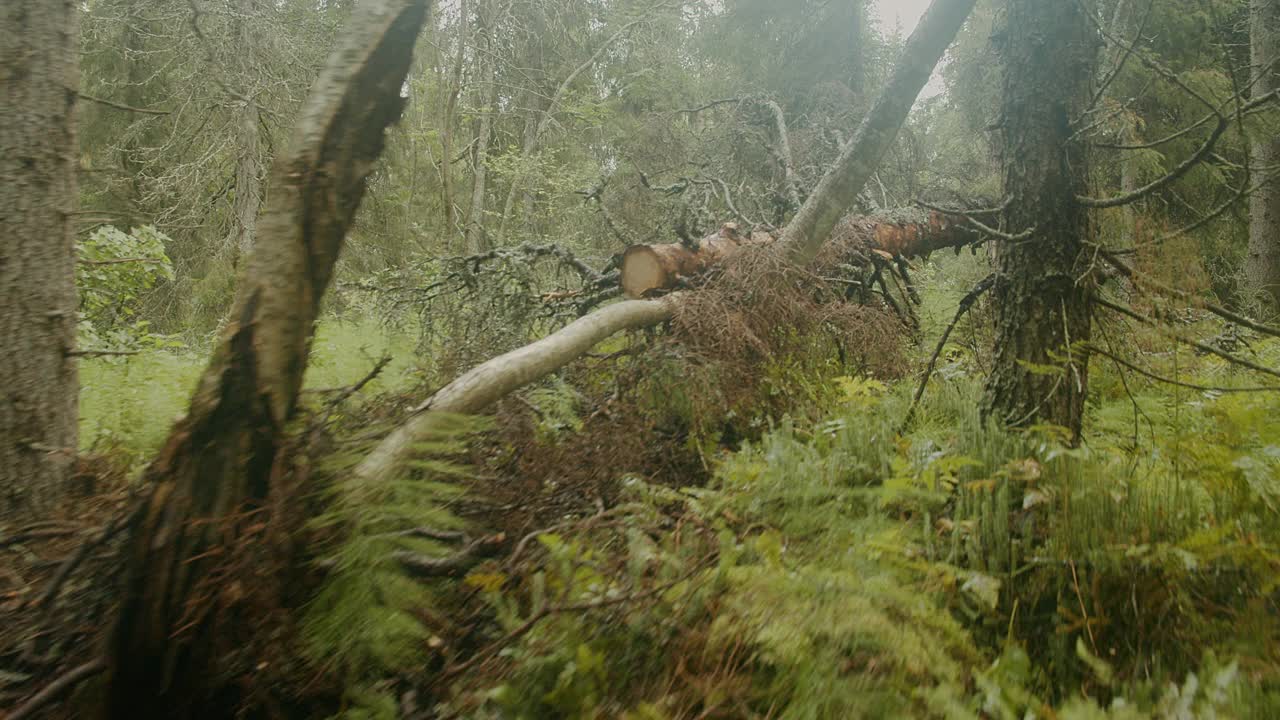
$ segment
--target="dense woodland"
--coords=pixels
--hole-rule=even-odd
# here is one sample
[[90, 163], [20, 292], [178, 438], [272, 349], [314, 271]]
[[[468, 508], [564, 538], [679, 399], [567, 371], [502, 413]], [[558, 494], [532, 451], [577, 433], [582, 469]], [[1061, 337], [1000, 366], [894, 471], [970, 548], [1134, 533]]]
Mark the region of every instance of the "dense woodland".
[[3, 0], [0, 20], [0, 718], [999, 718], [1280, 718], [1280, 0], [935, 0], [914, 28], [887, 27], [868, 0]]

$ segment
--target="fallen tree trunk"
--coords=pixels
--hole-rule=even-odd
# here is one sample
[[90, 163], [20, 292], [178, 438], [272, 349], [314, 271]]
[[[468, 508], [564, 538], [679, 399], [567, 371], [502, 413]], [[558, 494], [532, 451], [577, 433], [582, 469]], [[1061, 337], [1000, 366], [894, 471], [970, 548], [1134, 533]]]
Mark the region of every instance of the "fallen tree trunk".
[[[262, 629], [238, 622], [218, 623], [247, 594], [266, 591], [226, 576], [228, 558], [264, 542], [250, 529], [277, 498], [272, 493], [289, 470], [281, 455], [298, 399], [315, 321], [346, 233], [365, 190], [365, 182], [383, 148], [385, 129], [399, 118], [405, 101], [401, 95], [416, 39], [427, 17], [428, 0], [367, 0], [356, 7], [301, 111], [289, 152], [276, 159], [256, 242], [246, 260], [232, 314], [192, 398], [188, 414], [178, 421], [142, 479], [149, 494], [130, 522], [120, 603], [106, 649], [107, 675], [105, 718], [149, 718], [228, 717], [233, 709], [210, 701], [215, 696], [234, 704], [234, 693], [219, 694], [234, 682], [228, 659]], [[270, 573], [259, 567], [263, 583]]]
[[[582, 356], [599, 342], [623, 330], [642, 328], [663, 322], [673, 317], [679, 295], [656, 300], [628, 300], [597, 310], [547, 337], [481, 365], [454, 381], [418, 408], [409, 420], [386, 438], [354, 471], [356, 482], [385, 477], [412, 457], [414, 445], [446, 426], [448, 414], [479, 412], [512, 391], [544, 377]], [[891, 145], [931, 72], [975, 4], [976, 0], [935, 0], [905, 44], [901, 59], [880, 98], [855, 136], [782, 236], [792, 261], [804, 265], [813, 260]]]
[[[656, 291], [677, 288], [682, 280], [701, 274], [745, 247], [769, 245], [778, 239], [764, 232], [742, 233], [734, 223], [723, 225], [719, 232], [702, 240], [699, 247], [692, 248], [682, 243], [633, 245], [624, 252], [621, 264], [621, 287], [629, 298], [644, 298]], [[931, 211], [923, 220], [915, 222], [904, 222], [870, 216], [847, 217], [836, 227], [833, 241], [842, 241], [851, 251], [862, 250], [881, 252], [886, 259], [923, 256], [942, 249], [962, 247], [976, 242], [980, 237], [962, 218]]]
[[416, 443], [444, 426], [448, 416], [477, 413], [516, 389], [542, 378], [584, 354], [600, 342], [622, 331], [652, 326], [670, 319], [674, 312], [674, 297], [658, 300], [631, 300], [612, 304], [579, 319], [547, 337], [481, 364], [447, 385], [414, 410], [414, 415], [385, 439], [355, 468], [354, 475], [362, 480], [384, 479], [411, 457]]

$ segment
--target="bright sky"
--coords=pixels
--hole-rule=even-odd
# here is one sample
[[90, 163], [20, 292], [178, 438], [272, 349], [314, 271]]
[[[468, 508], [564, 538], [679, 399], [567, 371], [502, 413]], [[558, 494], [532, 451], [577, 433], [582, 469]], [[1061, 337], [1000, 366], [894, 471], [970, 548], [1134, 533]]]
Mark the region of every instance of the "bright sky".
[[[920, 18], [931, 3], [931, 0], [874, 0], [872, 6], [874, 15], [884, 31], [890, 32], [899, 27], [904, 38], [914, 29]], [[936, 70], [921, 94], [921, 98], [929, 98], [940, 94], [945, 90], [940, 74]]]
[[930, 0], [874, 0], [874, 10], [884, 30], [892, 30], [895, 26], [900, 24], [904, 35], [908, 34], [913, 30], [919, 19], [930, 4]]

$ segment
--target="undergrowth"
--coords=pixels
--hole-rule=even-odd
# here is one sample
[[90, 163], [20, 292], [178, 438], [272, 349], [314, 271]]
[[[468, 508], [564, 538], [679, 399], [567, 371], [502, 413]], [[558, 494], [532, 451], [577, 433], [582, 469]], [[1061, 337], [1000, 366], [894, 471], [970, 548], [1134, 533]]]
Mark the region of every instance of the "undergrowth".
[[[200, 349], [151, 349], [132, 356], [87, 359], [80, 363], [80, 435], [83, 448], [116, 451], [136, 464], [150, 459], [167, 436], [174, 421], [184, 412], [207, 356]], [[399, 388], [415, 380], [414, 340], [410, 333], [398, 333], [372, 320], [341, 320], [329, 317], [319, 325], [306, 376], [306, 388], [315, 391], [348, 386], [367, 374], [382, 354], [392, 356], [392, 361], [366, 389], [367, 394]]]
[[[1127, 425], [1107, 424], [1083, 447], [1072, 447], [1057, 427], [1010, 433], [980, 422], [977, 382], [960, 377], [934, 383], [912, 431], [899, 435], [911, 388], [849, 377], [833, 383], [834, 409], [821, 421], [787, 420], [720, 462], [710, 486], [680, 491], [630, 480], [632, 506], [606, 525], [587, 523], [574, 535], [543, 536], [544, 558], [527, 573], [488, 578], [487, 595], [504, 628], [525, 628], [518, 636], [495, 634], [501, 651], [484, 662], [488, 674], [453, 683], [444, 716], [547, 718], [554, 717], [895, 717], [1004, 718], [1273, 717], [1280, 709], [1277, 624], [1280, 526], [1274, 499], [1280, 429], [1260, 420], [1280, 409], [1280, 399], [1268, 394], [1205, 394], [1176, 400], [1152, 388], [1137, 412], [1159, 428], [1137, 456]], [[1113, 419], [1133, 401], [1104, 396], [1090, 412]], [[1213, 363], [1197, 362], [1195, 371], [1212, 375]]]

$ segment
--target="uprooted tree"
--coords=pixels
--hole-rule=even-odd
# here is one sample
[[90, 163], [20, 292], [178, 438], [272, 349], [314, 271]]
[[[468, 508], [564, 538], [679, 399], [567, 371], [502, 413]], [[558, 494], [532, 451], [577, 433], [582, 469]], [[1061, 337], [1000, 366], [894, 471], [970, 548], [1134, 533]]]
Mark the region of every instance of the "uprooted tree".
[[[441, 428], [450, 414], [478, 412], [511, 391], [535, 381], [577, 359], [602, 340], [626, 330], [656, 325], [672, 318], [683, 298], [678, 293], [658, 299], [633, 299], [610, 305], [579, 319], [539, 341], [481, 364], [447, 385], [414, 410], [414, 414], [382, 442], [354, 471], [357, 479], [383, 478], [395, 472], [413, 456], [415, 445]], [[974, 0], [935, 0], [907, 41], [900, 60], [881, 95], [849, 143], [775, 244], [789, 261], [801, 266], [814, 259], [853, 203], [891, 145], [923, 86], [975, 4]]]
[[[313, 325], [344, 236], [362, 196], [366, 178], [381, 149], [385, 129], [397, 119], [403, 102], [401, 91], [413, 43], [428, 11], [426, 0], [383, 0], [359, 6], [314, 88], [295, 131], [292, 150], [276, 161], [255, 245], [247, 259], [232, 315], [183, 418], [145, 474], [148, 496], [131, 521], [124, 592], [107, 651], [108, 714], [113, 717], [182, 717], [219, 711], [209, 703], [226, 684], [221, 672], [223, 618], [247, 589], [216, 577], [217, 563], [246, 543], [265, 542], [256, 536], [290, 474], [286, 426], [295, 413]], [[450, 414], [478, 412], [511, 391], [556, 370], [617, 332], [670, 320], [682, 298], [678, 293], [658, 300], [625, 300], [591, 313], [542, 340], [476, 367], [439, 391], [356, 468], [357, 477], [383, 476], [396, 470], [412, 453], [415, 442]], [[877, 104], [778, 243], [793, 262], [804, 263], [814, 258], [887, 150], [933, 68], [974, 5], [974, 0], [936, 0], [904, 47], [903, 57]]]

